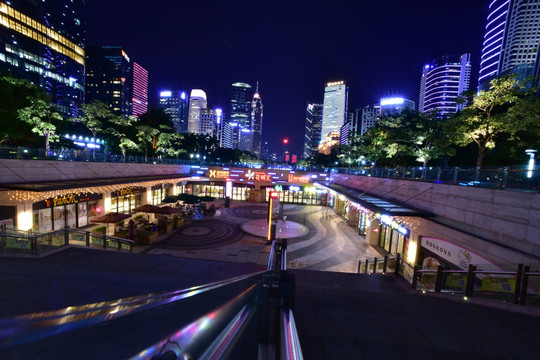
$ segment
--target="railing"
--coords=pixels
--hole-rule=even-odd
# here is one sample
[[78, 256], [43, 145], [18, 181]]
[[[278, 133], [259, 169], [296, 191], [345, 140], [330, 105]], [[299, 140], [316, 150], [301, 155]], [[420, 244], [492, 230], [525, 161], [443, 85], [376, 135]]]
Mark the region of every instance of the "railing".
[[[294, 299], [294, 278], [285, 271], [287, 241], [275, 240], [272, 244], [272, 253], [267, 270], [207, 284], [174, 291], [150, 294], [79, 306], [74, 306], [55, 311], [31, 314], [4, 319], [0, 319], [0, 348], [24, 347], [33, 342], [70, 331], [102, 323], [111, 324], [124, 316], [151, 310], [150, 315], [160, 307], [167, 305], [167, 310], [173, 304], [194, 296], [234, 284], [242, 285], [243, 289], [229, 301], [174, 331], [168, 336], [154, 343], [130, 358], [134, 360], [196, 359], [224, 359], [236, 350], [240, 353], [244, 350], [234, 348], [244, 330], [255, 319], [259, 319], [257, 341], [258, 358], [265, 358], [269, 354], [277, 355], [277, 349], [281, 349], [281, 357], [275, 356], [271, 358], [289, 360], [302, 360], [303, 357], [292, 310]], [[241, 358], [255, 358], [256, 354], [247, 355], [243, 353]]]
[[540, 168], [536, 165], [532, 170], [525, 166], [514, 166], [510, 167], [486, 168], [465, 168], [455, 167], [449, 168], [433, 167], [425, 168], [421, 167], [403, 168], [328, 168], [324, 171], [371, 177], [389, 178], [457, 185], [508, 190], [537, 191], [540, 189]]
[[83, 245], [89, 247], [97, 247], [105, 249], [114, 249], [118, 251], [127, 251], [132, 252], [134, 241], [98, 233], [65, 227], [64, 229], [46, 233], [37, 233], [23, 232], [7, 229], [0, 232], [0, 253], [11, 254], [40, 255], [70, 244], [79, 245]]
[[358, 273], [379, 273], [383, 274], [390, 273], [399, 275], [409, 282], [413, 289], [428, 292], [462, 295], [466, 300], [474, 296], [491, 299], [510, 303], [540, 307], [539, 287], [540, 283], [540, 271], [531, 271], [531, 265], [518, 264], [516, 271], [507, 271], [498, 269], [488, 270], [478, 269], [478, 266], [470, 265], [467, 270], [448, 269], [443, 266], [438, 266], [437, 270], [423, 270], [406, 263], [399, 254], [395, 257], [385, 256], [381, 259], [375, 258], [371, 260], [361, 260], [358, 264]]

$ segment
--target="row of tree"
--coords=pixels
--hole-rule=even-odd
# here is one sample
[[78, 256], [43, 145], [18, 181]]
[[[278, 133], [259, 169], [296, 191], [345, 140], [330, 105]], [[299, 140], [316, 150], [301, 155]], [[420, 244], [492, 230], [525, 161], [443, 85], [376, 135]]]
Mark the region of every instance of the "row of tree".
[[457, 166], [466, 165], [474, 153], [476, 167], [482, 168], [486, 154], [491, 151], [494, 159], [493, 165], [513, 163], [522, 163], [526, 148], [538, 148], [540, 144], [540, 99], [536, 90], [530, 87], [525, 91], [526, 81], [518, 81], [513, 74], [492, 81], [490, 89], [486, 91], [464, 93], [460, 101], [466, 107], [451, 116], [442, 116], [436, 112], [424, 113], [408, 110], [398, 113], [380, 117], [374, 126], [362, 135], [352, 137], [348, 145], [336, 147], [332, 153], [326, 156], [319, 154], [305, 161], [304, 165], [323, 165], [360, 166], [365, 163], [393, 166], [413, 166], [419, 163], [423, 165], [446, 165], [450, 162]]
[[[99, 101], [94, 101], [82, 105], [81, 116], [72, 118], [64, 118], [51, 103], [49, 98], [43, 89], [26, 81], [7, 76], [0, 76], [0, 144], [40, 147], [44, 146], [48, 154], [52, 143], [57, 143], [57, 147], [72, 148], [76, 145], [61, 135], [68, 134], [88, 135], [95, 139], [100, 138], [104, 140], [104, 152], [120, 154], [125, 158], [127, 154], [147, 157], [160, 157], [188, 159], [195, 155], [201, 160], [224, 162], [254, 162], [259, 161], [248, 152], [230, 149], [220, 148], [218, 143], [213, 137], [193, 134], [179, 134], [174, 129], [174, 125], [168, 114], [161, 109], [149, 108], [148, 112], [139, 117], [116, 115], [110, 110], [110, 106]], [[95, 158], [96, 148], [91, 151]]]

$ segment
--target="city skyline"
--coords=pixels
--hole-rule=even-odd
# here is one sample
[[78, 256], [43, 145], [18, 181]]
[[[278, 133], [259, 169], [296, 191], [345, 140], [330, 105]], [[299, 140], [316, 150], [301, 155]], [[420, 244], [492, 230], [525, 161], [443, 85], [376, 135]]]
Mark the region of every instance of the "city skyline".
[[[476, 86], [480, 53], [489, 1], [470, 2], [463, 0], [453, 2], [451, 6], [425, 1], [358, 4], [349, 2], [339, 2], [330, 7], [314, 7], [311, 3], [300, 1], [288, 4], [254, 4], [242, 1], [227, 3], [211, 1], [202, 9], [195, 3], [157, 3], [152, 7], [141, 1], [117, 1], [113, 3], [98, 0], [87, 3], [87, 45], [111, 44], [123, 46], [132, 58], [149, 71], [149, 96], [153, 105], [161, 89], [183, 90], [202, 89], [207, 93], [209, 106], [227, 109], [230, 102], [230, 84], [235, 82], [258, 83], [265, 106], [263, 141], [270, 141], [270, 152], [278, 152], [282, 138], [289, 137], [294, 152], [301, 155], [306, 103], [322, 103], [325, 83], [344, 79], [349, 87], [349, 109], [361, 108], [377, 102], [381, 97], [402, 95], [417, 102], [423, 65], [435, 58], [451, 54], [471, 53], [472, 72], [471, 89]], [[449, 26], [449, 19], [456, 19], [456, 26]], [[339, 23], [328, 21], [335, 18], [341, 19]]]

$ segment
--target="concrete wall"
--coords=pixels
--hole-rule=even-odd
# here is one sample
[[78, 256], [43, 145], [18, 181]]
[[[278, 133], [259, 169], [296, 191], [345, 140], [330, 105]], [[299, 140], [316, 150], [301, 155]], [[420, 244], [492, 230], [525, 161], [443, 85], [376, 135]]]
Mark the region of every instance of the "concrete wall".
[[511, 257], [513, 262], [538, 262], [540, 258], [540, 194], [536, 193], [500, 190], [399, 180], [340, 174], [332, 174], [331, 182], [404, 204], [416, 208], [434, 213], [436, 216], [427, 221], [411, 218], [406, 219], [419, 235], [439, 237], [444, 233], [444, 239], [458, 243], [494, 259], [502, 261]]
[[0, 159], [0, 184], [28, 183], [46, 181], [72, 180], [93, 179], [106, 177], [108, 178], [142, 176], [161, 175], [189, 174], [189, 165], [169, 165], [147, 164], [85, 162], [27, 160], [26, 161], [13, 159]]

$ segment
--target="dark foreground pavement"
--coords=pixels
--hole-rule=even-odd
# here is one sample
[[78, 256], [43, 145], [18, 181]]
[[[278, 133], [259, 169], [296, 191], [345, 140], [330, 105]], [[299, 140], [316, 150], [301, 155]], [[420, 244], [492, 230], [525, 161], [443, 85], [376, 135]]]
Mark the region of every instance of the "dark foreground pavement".
[[[391, 276], [350, 274], [303, 270], [289, 270], [296, 276], [295, 317], [305, 359], [538, 359], [540, 352], [540, 318], [485, 306], [411, 294], [400, 280]], [[183, 288], [263, 270], [259, 265], [198, 260], [159, 255], [117, 253], [91, 249], [71, 248], [40, 259], [0, 258], [0, 317], [4, 318], [18, 314], [59, 309], [65, 307]], [[119, 321], [113, 321], [14, 348], [0, 350], [0, 359], [126, 359], [234, 296], [245, 283], [207, 295], [199, 295], [175, 304], [129, 316]], [[237, 345], [243, 350], [233, 353], [235, 359], [256, 359], [256, 344], [251, 343], [254, 331], [248, 331], [247, 338]]]

